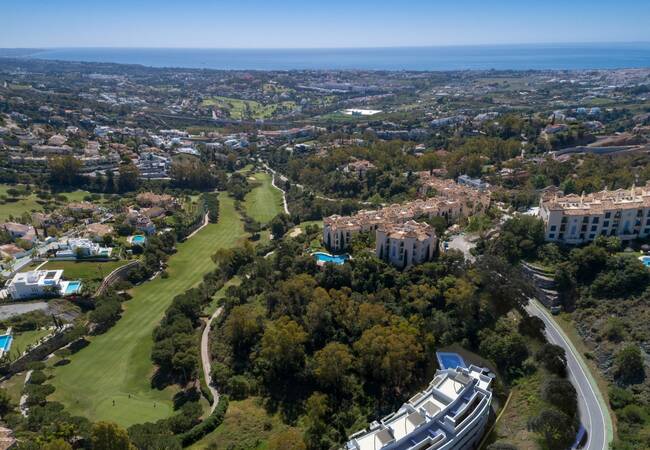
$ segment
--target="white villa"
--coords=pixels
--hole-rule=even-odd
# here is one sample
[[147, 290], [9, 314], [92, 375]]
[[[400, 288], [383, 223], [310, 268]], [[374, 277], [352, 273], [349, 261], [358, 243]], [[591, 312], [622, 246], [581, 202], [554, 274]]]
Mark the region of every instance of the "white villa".
[[7, 291], [13, 300], [19, 300], [49, 296], [68, 295], [76, 293], [80, 290], [82, 284], [78, 281], [66, 281], [62, 280], [63, 270], [38, 270], [34, 271], [17, 273], [8, 283], [6, 287]]
[[548, 192], [541, 197], [539, 215], [545, 225], [545, 237], [547, 241], [558, 242], [568, 244], [579, 244], [593, 241], [598, 235], [619, 237], [623, 241], [646, 237], [650, 234], [650, 183], [642, 187], [633, 187], [627, 190], [602, 191], [586, 195], [562, 195], [562, 192]]
[[397, 267], [403, 268], [423, 263], [431, 260], [434, 255], [438, 240], [434, 229], [429, 225], [425, 223], [419, 223], [412, 220], [407, 222], [403, 223], [381, 225], [376, 231], [376, 246], [375, 251], [378, 258], [388, 261], [393, 265]]
[[483, 373], [483, 369], [472, 365], [468, 369], [460, 367], [453, 369], [438, 370], [433, 380], [427, 389], [415, 395], [397, 411], [380, 420], [371, 423], [369, 428], [352, 435], [346, 445], [346, 450], [470, 450], [477, 446], [483, 434], [489, 416], [492, 393], [490, 387], [492, 379]]
[[81, 238], [71, 238], [66, 241], [59, 243], [59, 250], [56, 251], [56, 258], [77, 259], [78, 257], [85, 258], [93, 257], [102, 258], [108, 258], [112, 255], [113, 248], [109, 247], [103, 247], [89, 239]]

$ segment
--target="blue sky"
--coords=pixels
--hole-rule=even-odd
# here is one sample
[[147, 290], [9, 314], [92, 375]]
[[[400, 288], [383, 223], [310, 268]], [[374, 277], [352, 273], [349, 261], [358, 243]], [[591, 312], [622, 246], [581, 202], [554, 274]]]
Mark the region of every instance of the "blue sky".
[[224, 1], [172, 0], [7, 0], [3, 6], [0, 30], [0, 47], [191, 47], [214, 48], [282, 48], [403, 46], [541, 43], [650, 41], [650, 0], [507, 0], [503, 1], [477, 0], [373, 0], [286, 1], [270, 0], [230, 0]]

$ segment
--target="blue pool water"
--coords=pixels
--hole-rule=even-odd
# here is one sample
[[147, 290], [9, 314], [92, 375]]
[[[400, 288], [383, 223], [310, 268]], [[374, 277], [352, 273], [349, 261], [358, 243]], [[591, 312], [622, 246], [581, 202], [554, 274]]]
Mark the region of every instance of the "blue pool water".
[[132, 237], [131, 242], [134, 244], [140, 245], [144, 244], [146, 240], [145, 236], [139, 235], [137, 235]]
[[317, 261], [328, 263], [332, 263], [340, 265], [345, 263], [349, 259], [349, 255], [332, 255], [327, 253], [321, 252], [314, 252], [313, 255]]
[[2, 352], [6, 352], [10, 349], [13, 338], [9, 335], [4, 335], [0, 336], [0, 349]]
[[643, 257], [639, 257], [639, 259], [646, 267], [650, 267], [650, 256], [641, 256]]
[[66, 288], [65, 294], [67, 295], [77, 293], [79, 290], [81, 286], [81, 282], [79, 281], [73, 281], [69, 282]]
[[444, 352], [437, 352], [436, 354], [440, 368], [445, 369], [460, 367], [467, 368], [463, 359], [460, 355], [456, 353]]

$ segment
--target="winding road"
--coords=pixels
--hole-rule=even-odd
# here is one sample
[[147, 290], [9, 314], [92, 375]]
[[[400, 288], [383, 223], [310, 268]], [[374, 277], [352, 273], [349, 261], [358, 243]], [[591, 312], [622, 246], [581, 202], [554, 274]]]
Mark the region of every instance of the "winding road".
[[613, 438], [613, 427], [611, 417], [603, 396], [600, 391], [598, 386], [584, 360], [563, 331], [556, 323], [553, 318], [537, 300], [531, 299], [526, 307], [528, 313], [541, 319], [546, 324], [546, 334], [550, 343], [560, 346], [565, 349], [566, 353], [569, 378], [577, 389], [581, 424], [587, 431], [587, 440], [583, 448], [589, 450], [607, 450]]
[[219, 391], [212, 385], [211, 372], [211, 361], [209, 349], [209, 336], [213, 320], [219, 316], [223, 312], [223, 307], [219, 307], [212, 315], [207, 322], [202, 334], [201, 341], [201, 354], [202, 366], [206, 383], [213, 397], [213, 402], [210, 408], [210, 414], [214, 411], [219, 401]]

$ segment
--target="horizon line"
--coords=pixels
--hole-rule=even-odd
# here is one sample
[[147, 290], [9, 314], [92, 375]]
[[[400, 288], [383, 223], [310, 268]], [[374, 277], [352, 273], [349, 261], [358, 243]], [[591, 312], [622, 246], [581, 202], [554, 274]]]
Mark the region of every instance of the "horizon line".
[[7, 47], [0, 47], [0, 50], [49, 50], [72, 49], [109, 49], [132, 50], [164, 50], [168, 49], [181, 50], [301, 50], [355, 50], [425, 48], [446, 48], [469, 47], [496, 47], [519, 46], [563, 46], [576, 45], [580, 46], [599, 45], [637, 45], [641, 44], [650, 45], [650, 40], [641, 40], [639, 41], [584, 41], [562, 42], [526, 42], [512, 43], [436, 44], [406, 45], [348, 46], [334, 46], [330, 47], [324, 46], [296, 47], [207, 47], [199, 46], [195, 47], [189, 46], [122, 46], [105, 45], [75, 46], [51, 46]]

